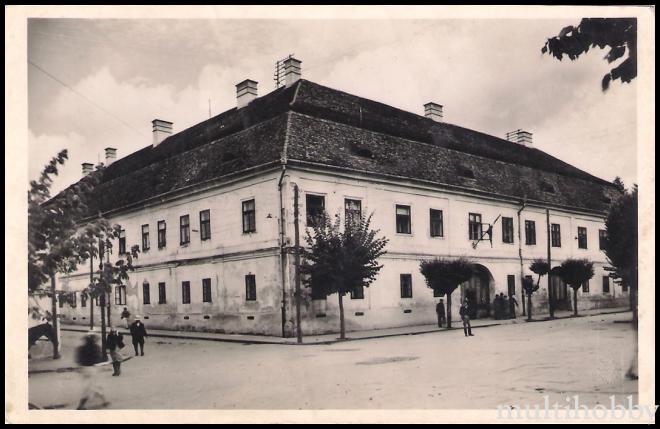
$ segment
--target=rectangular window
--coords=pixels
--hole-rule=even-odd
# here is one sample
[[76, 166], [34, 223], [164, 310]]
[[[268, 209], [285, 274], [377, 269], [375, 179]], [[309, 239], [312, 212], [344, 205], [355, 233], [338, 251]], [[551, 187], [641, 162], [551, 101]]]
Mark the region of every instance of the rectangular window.
[[401, 274], [400, 276], [401, 298], [412, 298], [412, 275], [410, 274]]
[[325, 208], [325, 197], [323, 196], [306, 194], [306, 225], [309, 227], [313, 227], [320, 226], [321, 221]]
[[345, 199], [345, 220], [346, 224], [354, 224], [358, 225], [360, 223], [362, 215], [361, 208], [361, 201], [353, 199]]
[[535, 222], [533, 221], [526, 220], [525, 223], [525, 244], [528, 245], [536, 245], [536, 237]]
[[200, 211], [200, 236], [201, 240], [207, 240], [211, 238], [210, 212], [210, 210]]
[[149, 250], [150, 246], [149, 233], [149, 226], [149, 224], [142, 225], [142, 250], [145, 251]]
[[190, 289], [190, 282], [188, 281], [183, 281], [182, 284], [182, 303], [185, 304], [190, 304], [191, 300]]
[[504, 243], [514, 243], [513, 232], [513, 218], [506, 217], [502, 217], [502, 239]]
[[561, 247], [561, 232], [560, 225], [558, 224], [551, 224], [551, 246], [554, 247]]
[[603, 294], [609, 294], [610, 292], [610, 287], [609, 276], [603, 276], [602, 279], [602, 290]]
[[430, 209], [430, 237], [443, 237], [443, 214], [442, 210]]
[[582, 291], [585, 293], [589, 293], [589, 280], [586, 280], [582, 285]]
[[583, 227], [578, 227], [578, 247], [581, 249], [587, 249], [587, 228]]
[[242, 202], [243, 233], [252, 233], [256, 232], [256, 218], [255, 199]]
[[76, 292], [71, 292], [69, 295], [69, 302], [71, 306], [75, 308], [77, 305], [77, 296]]
[[119, 247], [118, 251], [120, 255], [126, 254], [126, 233], [124, 229], [122, 229], [119, 234]]
[[351, 299], [364, 299], [364, 286], [360, 285], [357, 289], [351, 291], [350, 295]]
[[162, 282], [161, 281], [158, 285], [159, 300], [158, 301], [159, 304], [166, 304], [167, 301], [166, 296], [166, 283]]
[[246, 301], [256, 301], [256, 280], [255, 276], [250, 274], [245, 276], [246, 297]]
[[86, 293], [82, 292], [81, 295], [81, 307], [85, 307], [87, 306], [87, 302], [88, 296]]
[[507, 275], [508, 295], [511, 296], [515, 296], [515, 275]]
[[207, 303], [211, 303], [212, 301], [211, 288], [211, 279], [209, 278], [204, 278], [206, 279], [202, 279], [202, 288], [203, 302]]
[[180, 217], [180, 245], [188, 244], [190, 241], [190, 224], [189, 215], [185, 215]]
[[120, 285], [119, 285], [115, 287], [115, 305], [126, 305], [126, 286]]
[[607, 235], [606, 230], [599, 229], [599, 250], [605, 250]]
[[406, 234], [411, 234], [411, 211], [410, 206], [396, 205], [396, 229], [397, 233]]
[[144, 282], [143, 285], [143, 304], [145, 305], [149, 305], [150, 303], [150, 286], [148, 282]]
[[166, 247], [166, 223], [163, 219], [162, 221], [158, 221], [158, 248], [161, 249], [165, 247]]
[[481, 214], [473, 213], [469, 213], [469, 240], [480, 240], [482, 233], [482, 221]]

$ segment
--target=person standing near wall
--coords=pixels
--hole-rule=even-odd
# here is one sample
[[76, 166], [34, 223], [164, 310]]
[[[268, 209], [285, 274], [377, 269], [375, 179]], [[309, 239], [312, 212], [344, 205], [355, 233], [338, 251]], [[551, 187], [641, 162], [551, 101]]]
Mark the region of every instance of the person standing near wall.
[[121, 319], [125, 319], [126, 328], [129, 329], [130, 327], [130, 323], [129, 321], [130, 317], [130, 313], [127, 308], [125, 306], [121, 314]]
[[442, 298], [440, 298], [439, 301], [436, 306], [436, 310], [438, 321], [438, 327], [442, 327], [445, 320], [445, 308], [444, 303]]

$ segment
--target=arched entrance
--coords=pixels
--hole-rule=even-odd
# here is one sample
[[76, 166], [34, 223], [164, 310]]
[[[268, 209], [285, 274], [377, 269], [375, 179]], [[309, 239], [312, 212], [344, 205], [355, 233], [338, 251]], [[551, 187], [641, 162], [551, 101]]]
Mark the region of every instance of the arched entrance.
[[491, 301], [491, 290], [493, 290], [493, 278], [489, 270], [485, 266], [478, 264], [474, 264], [475, 274], [468, 282], [461, 284], [460, 288], [461, 296], [461, 301], [467, 299], [469, 303], [474, 304], [469, 306], [471, 310], [470, 317], [472, 319], [482, 318], [490, 316]]

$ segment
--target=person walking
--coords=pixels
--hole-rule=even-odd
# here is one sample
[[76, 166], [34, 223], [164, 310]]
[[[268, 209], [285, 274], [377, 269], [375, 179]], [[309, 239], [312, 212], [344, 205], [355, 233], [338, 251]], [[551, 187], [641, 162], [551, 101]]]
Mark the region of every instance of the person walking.
[[515, 296], [511, 295], [510, 297], [509, 295], [509, 310], [510, 318], [515, 319], [516, 317], [516, 307], [518, 307], [518, 304], [516, 299]]
[[496, 320], [500, 320], [502, 317], [502, 312], [501, 307], [502, 309], [502, 302], [500, 294], [496, 294], [493, 304], [494, 310], [494, 316]]
[[502, 318], [504, 319], [508, 319], [511, 317], [510, 314], [510, 301], [508, 296], [505, 296], [502, 292]]
[[147, 333], [144, 325], [141, 320], [141, 316], [135, 316], [135, 320], [130, 326], [130, 333], [132, 337], [132, 343], [135, 351], [135, 355], [138, 356], [138, 344], [139, 346], [141, 356], [144, 356], [144, 347], [145, 337], [147, 337]]
[[462, 304], [459, 310], [459, 314], [463, 323], [463, 327], [465, 336], [474, 336], [471, 331], [470, 319], [469, 314], [469, 310], [467, 299]]
[[[98, 364], [102, 362], [102, 351], [97, 342], [99, 338], [94, 334], [90, 333], [83, 338], [83, 344], [76, 349], [75, 356], [76, 363], [81, 366], [80, 373], [82, 380], [83, 391], [77, 409], [79, 410], [103, 408], [108, 406], [109, 403], [101, 391], [97, 384], [98, 368]], [[100, 400], [99, 404], [94, 400]]]
[[125, 319], [125, 323], [127, 330], [129, 327], [130, 323], [129, 318], [130, 320], [130, 313], [127, 308], [125, 306], [121, 314], [121, 319]]
[[445, 314], [445, 308], [444, 303], [442, 298], [440, 298], [439, 301], [436, 306], [436, 310], [438, 323], [438, 327], [442, 327], [446, 317]]
[[110, 354], [114, 371], [112, 375], [114, 376], [118, 376], [122, 373], [120, 367], [124, 357], [120, 352], [120, 349], [124, 347], [123, 339], [123, 335], [119, 333], [117, 329], [111, 326], [110, 332], [106, 339], [106, 349], [110, 351]]

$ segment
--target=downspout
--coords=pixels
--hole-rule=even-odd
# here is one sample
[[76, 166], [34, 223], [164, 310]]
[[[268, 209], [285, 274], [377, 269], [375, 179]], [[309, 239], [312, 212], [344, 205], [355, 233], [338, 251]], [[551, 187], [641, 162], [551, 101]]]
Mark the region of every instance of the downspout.
[[523, 283], [524, 273], [523, 264], [522, 247], [521, 224], [521, 214], [522, 210], [526, 207], [526, 203], [523, 199], [520, 209], [517, 211], [518, 227], [518, 239], [519, 249], [518, 249], [520, 264], [520, 277], [521, 291], [522, 313], [523, 317], [526, 315], [525, 294], [524, 288], [522, 287]]
[[279, 207], [280, 213], [278, 226], [280, 253], [280, 270], [282, 290], [281, 322], [282, 326], [282, 337], [286, 338], [286, 258], [285, 227], [285, 211], [283, 203], [283, 188], [282, 184], [286, 171], [286, 162], [283, 160], [281, 177], [278, 182], [279, 202]]

